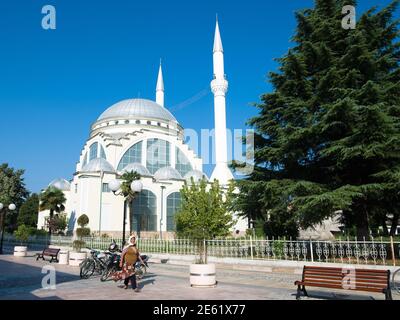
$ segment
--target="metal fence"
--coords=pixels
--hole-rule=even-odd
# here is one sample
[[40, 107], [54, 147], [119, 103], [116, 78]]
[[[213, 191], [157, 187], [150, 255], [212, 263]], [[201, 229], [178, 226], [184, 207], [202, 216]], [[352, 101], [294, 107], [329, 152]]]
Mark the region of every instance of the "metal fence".
[[[203, 241], [209, 257], [246, 259], [251, 260], [282, 260], [362, 264], [389, 265], [400, 265], [400, 242], [377, 240], [367, 241], [347, 240], [327, 241], [306, 241], [279, 239], [255, 239], [251, 238], [207, 240]], [[186, 255], [197, 255], [197, 245], [193, 241], [186, 239], [163, 240], [159, 239], [145, 239], [139, 238], [138, 246], [142, 252], [151, 253]], [[30, 237], [26, 244], [33, 249], [40, 250], [49, 245], [73, 248], [74, 237], [63, 236], [47, 236], [45, 237]], [[106, 250], [112, 241], [122, 245], [122, 238], [89, 237], [83, 239], [86, 243], [85, 247], [100, 250]], [[5, 235], [4, 242], [9, 245], [20, 245], [13, 235]]]

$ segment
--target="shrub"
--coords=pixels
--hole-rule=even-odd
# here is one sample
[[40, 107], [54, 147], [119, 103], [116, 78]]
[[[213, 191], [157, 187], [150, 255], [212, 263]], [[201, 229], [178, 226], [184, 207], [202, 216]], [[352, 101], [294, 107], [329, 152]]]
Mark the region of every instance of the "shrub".
[[14, 233], [16, 239], [20, 241], [20, 242], [22, 246], [24, 242], [25, 244], [29, 238], [31, 231], [30, 227], [28, 227], [25, 225], [20, 225], [16, 231]]
[[91, 230], [90, 232], [90, 228], [85, 227], [89, 224], [89, 219], [87, 215], [84, 214], [79, 217], [77, 222], [80, 227], [76, 229], [76, 234], [79, 238], [79, 240], [75, 240], [73, 243], [73, 247], [76, 251], [80, 252], [81, 250], [86, 244], [83, 238], [86, 237], [90, 236]]
[[84, 227], [89, 224], [89, 219], [87, 215], [84, 214], [80, 216], [77, 221], [78, 225], [83, 228]]

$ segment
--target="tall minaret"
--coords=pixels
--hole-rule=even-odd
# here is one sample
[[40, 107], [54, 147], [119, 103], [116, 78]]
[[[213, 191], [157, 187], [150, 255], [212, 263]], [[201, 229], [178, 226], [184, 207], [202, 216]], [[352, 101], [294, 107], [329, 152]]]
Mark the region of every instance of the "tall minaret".
[[213, 62], [214, 78], [211, 84], [211, 89], [214, 95], [215, 123], [215, 140], [216, 166], [211, 177], [211, 181], [217, 179], [223, 185], [227, 185], [230, 180], [234, 179], [232, 172], [228, 167], [227, 154], [227, 142], [226, 119], [226, 100], [225, 96], [228, 90], [228, 82], [226, 79], [224, 71], [224, 60], [223, 49], [218, 22], [218, 21], [217, 19], [215, 33], [213, 55]]
[[164, 107], [164, 85], [162, 69], [162, 64], [160, 59], [160, 65], [159, 70], [157, 83], [156, 90], [156, 103]]

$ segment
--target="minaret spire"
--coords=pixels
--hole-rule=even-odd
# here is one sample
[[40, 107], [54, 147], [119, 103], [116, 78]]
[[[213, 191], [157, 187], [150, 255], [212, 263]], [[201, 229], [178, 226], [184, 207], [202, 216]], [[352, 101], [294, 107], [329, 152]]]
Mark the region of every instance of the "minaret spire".
[[219, 26], [218, 20], [218, 16], [217, 14], [216, 21], [216, 27], [214, 41], [214, 47], [213, 52], [223, 52], [223, 48], [222, 43]]
[[213, 62], [214, 78], [211, 83], [211, 89], [214, 95], [215, 128], [215, 138], [216, 166], [212, 174], [211, 181], [218, 180], [223, 185], [227, 185], [230, 180], [234, 179], [233, 175], [228, 166], [227, 130], [226, 129], [226, 94], [228, 90], [228, 83], [224, 71], [224, 56], [222, 43], [219, 26], [217, 17], [214, 41], [213, 58]]
[[160, 63], [158, 77], [156, 89], [156, 102], [163, 107], [164, 107], [164, 85], [162, 67], [162, 62], [160, 58]]

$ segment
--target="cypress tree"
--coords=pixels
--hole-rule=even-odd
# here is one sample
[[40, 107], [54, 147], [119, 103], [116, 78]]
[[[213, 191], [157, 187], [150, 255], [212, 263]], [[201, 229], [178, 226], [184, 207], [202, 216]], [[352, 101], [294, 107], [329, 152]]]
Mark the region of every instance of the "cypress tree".
[[[293, 38], [294, 46], [279, 60], [279, 70], [268, 75], [275, 91], [263, 95], [257, 107], [260, 114], [247, 122], [255, 129], [255, 171], [240, 183], [241, 193], [236, 202], [237, 209], [250, 218], [264, 219], [267, 234], [278, 236], [296, 236], [298, 229], [311, 226], [341, 210], [346, 221], [356, 224], [358, 238], [369, 237], [371, 225], [375, 220], [384, 225], [389, 213], [399, 218], [400, 156], [400, 53], [398, 21], [394, 21], [394, 13], [399, 4], [398, 0], [379, 11], [373, 8], [362, 14], [353, 30], [343, 30], [341, 23], [343, 18], [342, 9], [344, 5], [356, 5], [355, 1], [329, 0], [316, 0], [314, 8], [296, 12], [297, 29]], [[398, 224], [393, 218], [393, 224]]]

